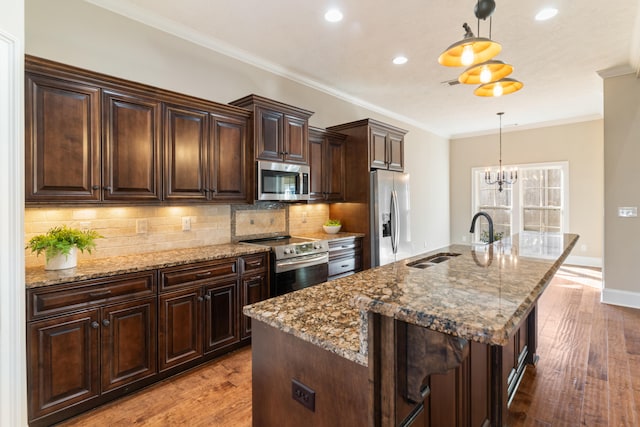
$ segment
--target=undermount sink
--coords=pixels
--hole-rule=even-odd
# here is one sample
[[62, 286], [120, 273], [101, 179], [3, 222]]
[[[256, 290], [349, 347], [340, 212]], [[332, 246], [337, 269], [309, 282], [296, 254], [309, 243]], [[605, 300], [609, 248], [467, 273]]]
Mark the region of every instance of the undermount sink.
[[407, 266], [417, 268], [424, 269], [438, 264], [447, 261], [452, 258], [462, 255], [458, 253], [442, 252], [408, 263]]

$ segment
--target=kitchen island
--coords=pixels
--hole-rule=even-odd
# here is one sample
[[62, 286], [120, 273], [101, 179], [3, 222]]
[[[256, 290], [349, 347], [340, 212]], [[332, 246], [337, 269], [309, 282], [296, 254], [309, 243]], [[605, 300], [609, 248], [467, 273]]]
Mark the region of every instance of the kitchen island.
[[357, 425], [474, 426], [505, 425], [508, 402], [515, 392], [525, 367], [536, 362], [536, 306], [538, 299], [577, 241], [578, 235], [523, 233], [490, 245], [473, 246], [453, 245], [435, 251], [245, 307], [244, 313], [253, 318], [253, 425]]

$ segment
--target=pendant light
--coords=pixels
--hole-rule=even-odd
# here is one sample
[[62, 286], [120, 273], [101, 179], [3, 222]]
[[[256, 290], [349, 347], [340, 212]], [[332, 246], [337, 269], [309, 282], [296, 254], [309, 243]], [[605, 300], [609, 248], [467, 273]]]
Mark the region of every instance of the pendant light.
[[513, 66], [502, 61], [498, 60], [490, 60], [472, 66], [468, 68], [459, 76], [458, 81], [464, 84], [485, 84], [499, 80], [511, 74], [513, 70]]
[[511, 185], [517, 181], [517, 170], [507, 172], [503, 170], [502, 165], [502, 161], [501, 157], [502, 151], [502, 116], [504, 112], [495, 113], [499, 116], [499, 167], [495, 177], [490, 170], [486, 170], [484, 178], [486, 184], [491, 185], [498, 184], [498, 191], [501, 192], [503, 191], [503, 187], [507, 185]]
[[476, 96], [489, 97], [497, 97], [513, 93], [521, 89], [524, 85], [523, 83], [515, 79], [511, 78], [503, 78], [496, 81], [481, 85], [475, 89], [474, 93]]
[[[492, 19], [489, 23], [489, 38], [475, 37], [468, 24], [464, 23], [465, 34], [463, 39], [451, 45], [439, 56], [438, 61], [443, 66], [467, 66], [466, 70], [458, 77], [458, 82], [465, 84], [481, 84], [474, 92], [475, 95], [485, 97], [496, 97], [516, 92], [522, 88], [523, 84], [519, 81], [508, 77], [513, 71], [513, 66], [493, 58], [500, 53], [502, 48], [500, 44], [491, 40], [491, 29]], [[495, 9], [495, 0], [477, 0], [474, 12], [478, 22], [478, 34], [480, 29], [480, 19], [486, 20], [486, 18], [491, 16]]]
[[465, 34], [463, 39], [451, 45], [439, 56], [438, 61], [441, 65], [453, 67], [468, 66], [489, 60], [499, 54], [502, 48], [500, 44], [488, 38], [480, 37], [475, 37], [468, 24], [464, 23]]

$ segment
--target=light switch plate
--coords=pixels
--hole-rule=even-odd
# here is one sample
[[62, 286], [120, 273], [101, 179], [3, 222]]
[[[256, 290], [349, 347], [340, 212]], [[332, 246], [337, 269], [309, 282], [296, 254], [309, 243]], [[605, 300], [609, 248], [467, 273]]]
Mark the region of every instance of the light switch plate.
[[618, 216], [621, 217], [637, 217], [637, 207], [619, 207], [618, 210]]

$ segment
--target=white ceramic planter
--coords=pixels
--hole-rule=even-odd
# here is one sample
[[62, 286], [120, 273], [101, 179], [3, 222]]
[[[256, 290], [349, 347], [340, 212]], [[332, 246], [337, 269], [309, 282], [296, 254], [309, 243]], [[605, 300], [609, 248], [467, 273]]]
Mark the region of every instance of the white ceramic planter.
[[325, 233], [330, 234], [335, 234], [339, 232], [341, 228], [341, 225], [335, 226], [329, 226], [323, 225], [323, 230], [324, 228]]
[[68, 255], [60, 254], [53, 257], [47, 259], [45, 266], [45, 270], [60, 270], [64, 269], [73, 268], [77, 266], [77, 247], [72, 247]]

